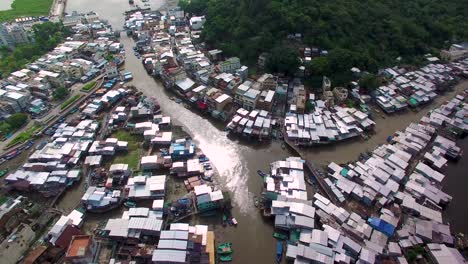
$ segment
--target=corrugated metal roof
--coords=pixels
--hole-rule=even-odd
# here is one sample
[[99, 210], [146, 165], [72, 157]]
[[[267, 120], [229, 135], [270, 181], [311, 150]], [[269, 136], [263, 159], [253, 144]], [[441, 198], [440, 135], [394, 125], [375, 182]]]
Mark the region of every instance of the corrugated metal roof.
[[181, 250], [185, 250], [187, 249], [188, 241], [184, 240], [159, 240], [158, 247], [158, 249], [170, 249]]
[[152, 261], [156, 263], [160, 262], [165, 263], [163, 262], [178, 263], [186, 263], [186, 258], [187, 252], [185, 251], [175, 250], [171, 250], [157, 249], [153, 251]]
[[187, 240], [188, 238], [188, 231], [183, 231], [167, 230], [163, 230], [165, 231], [161, 231], [160, 239], [170, 239]]

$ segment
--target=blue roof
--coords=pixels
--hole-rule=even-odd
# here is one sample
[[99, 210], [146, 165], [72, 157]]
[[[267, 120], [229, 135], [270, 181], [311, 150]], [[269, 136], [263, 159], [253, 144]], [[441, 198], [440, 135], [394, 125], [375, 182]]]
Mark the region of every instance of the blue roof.
[[378, 231], [379, 231], [390, 237], [393, 236], [393, 235], [395, 231], [395, 226], [379, 218], [373, 217], [372, 217], [368, 219], [368, 220], [369, 225], [371, 226]]

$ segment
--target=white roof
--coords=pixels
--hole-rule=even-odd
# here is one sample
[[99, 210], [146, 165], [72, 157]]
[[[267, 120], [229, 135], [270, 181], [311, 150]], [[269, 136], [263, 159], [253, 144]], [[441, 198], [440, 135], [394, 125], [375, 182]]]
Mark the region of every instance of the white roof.
[[221, 103], [230, 98], [230, 96], [226, 94], [224, 94], [220, 95], [220, 96], [216, 98], [216, 102], [218, 103]]

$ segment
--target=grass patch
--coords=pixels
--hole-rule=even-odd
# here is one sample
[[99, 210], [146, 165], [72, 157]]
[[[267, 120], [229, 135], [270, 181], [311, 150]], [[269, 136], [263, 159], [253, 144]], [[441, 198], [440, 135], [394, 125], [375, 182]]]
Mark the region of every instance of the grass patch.
[[81, 95], [77, 95], [79, 94], [75, 95], [64, 102], [61, 106], [61, 110], [63, 110], [73, 103], [81, 97]]
[[53, 0], [15, 0], [12, 4], [10, 10], [0, 11], [0, 22], [13, 20], [18, 17], [27, 16], [47, 16], [51, 7]]
[[9, 147], [13, 146], [17, 144], [23, 143], [28, 140], [29, 140], [34, 136], [35, 132], [41, 129], [41, 126], [37, 126], [37, 125], [32, 127], [27, 130], [20, 133], [7, 144], [7, 147]]
[[139, 146], [139, 142], [143, 140], [137, 135], [133, 135], [128, 132], [124, 130], [120, 130], [115, 132], [110, 136], [116, 138], [120, 141], [128, 141], [128, 152], [124, 154], [116, 155], [112, 163], [121, 163], [128, 164], [131, 169], [137, 170], [140, 160], [141, 155], [141, 151]]
[[90, 82], [84, 85], [82, 88], [83, 91], [88, 91], [92, 89], [93, 89], [96, 84], [96, 81], [91, 81], [93, 82]]

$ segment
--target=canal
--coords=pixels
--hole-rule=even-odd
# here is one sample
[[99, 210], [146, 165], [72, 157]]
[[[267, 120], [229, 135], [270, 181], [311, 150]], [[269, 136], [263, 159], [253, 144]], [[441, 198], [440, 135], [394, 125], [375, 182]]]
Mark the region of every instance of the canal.
[[[267, 170], [270, 162], [292, 155], [288, 150], [282, 150], [280, 142], [273, 142], [266, 146], [253, 146], [228, 139], [222, 127], [199, 115], [189, 110], [169, 99], [172, 95], [167, 93], [159, 82], [147, 75], [140, 61], [133, 54], [133, 41], [122, 33], [121, 41], [125, 47], [127, 56], [125, 64], [125, 69], [132, 72], [134, 76], [133, 84], [145, 94], [149, 96], [156, 96], [164, 112], [172, 117], [173, 122], [184, 127], [205, 154], [210, 158], [220, 175], [219, 181], [223, 187], [231, 192], [234, 204], [233, 214], [239, 222], [239, 226], [235, 228], [231, 227], [224, 228], [213, 224], [220, 223], [221, 219], [201, 219], [199, 223], [211, 223], [217, 234], [217, 242], [233, 241], [234, 255], [234, 263], [275, 263], [275, 242], [272, 237], [273, 228], [271, 223], [264, 220], [253, 204], [253, 197], [259, 194], [262, 185], [261, 178], [256, 174], [257, 169]], [[311, 161], [323, 165], [330, 161], [345, 162], [357, 158], [360, 152], [373, 149], [376, 145], [384, 143], [387, 136], [396, 130], [404, 128], [409, 123], [417, 120], [429, 110], [428, 108], [416, 113], [411, 111], [401, 115], [383, 118], [377, 113], [376, 118], [376, 134], [367, 141], [359, 140], [346, 142], [335, 146], [329, 146], [319, 147], [302, 151], [304, 156]], [[116, 30], [121, 29], [124, 22], [123, 12], [130, 9], [127, 0], [67, 0], [67, 12], [76, 11], [82, 12], [95, 11], [104, 19], [108, 20]], [[58, 207], [68, 210], [80, 200], [80, 187], [77, 187], [78, 191], [65, 194]], [[88, 221], [93, 224], [109, 216], [115, 217], [119, 214], [114, 212], [110, 215], [91, 215]], [[149, 0], [153, 9], [161, 7], [164, 2], [160, 0]], [[438, 105], [453, 94], [449, 94], [437, 99]], [[143, 6], [141, 2], [137, 0], [136, 4]], [[456, 90], [461, 90], [460, 85]]]

